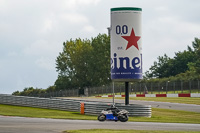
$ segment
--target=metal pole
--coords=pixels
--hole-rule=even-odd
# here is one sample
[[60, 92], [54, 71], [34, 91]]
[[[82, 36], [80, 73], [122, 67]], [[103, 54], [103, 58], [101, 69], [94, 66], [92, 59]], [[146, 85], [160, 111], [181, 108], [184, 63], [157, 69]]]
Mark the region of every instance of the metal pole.
[[114, 100], [115, 95], [114, 92], [114, 81], [113, 84], [113, 105], [115, 105]]
[[183, 93], [183, 84], [181, 80], [181, 93]]
[[198, 92], [200, 92], [200, 88], [199, 79], [198, 82]]
[[174, 95], [175, 93], [175, 81], [174, 83]]
[[135, 84], [135, 94], [137, 93], [137, 89], [136, 91], [137, 87], [137, 84]]
[[189, 81], [189, 82], [190, 94], [191, 92], [191, 81]]
[[120, 86], [120, 96], [121, 94], [121, 84]]
[[125, 105], [128, 105], [129, 103], [129, 82], [125, 82]]

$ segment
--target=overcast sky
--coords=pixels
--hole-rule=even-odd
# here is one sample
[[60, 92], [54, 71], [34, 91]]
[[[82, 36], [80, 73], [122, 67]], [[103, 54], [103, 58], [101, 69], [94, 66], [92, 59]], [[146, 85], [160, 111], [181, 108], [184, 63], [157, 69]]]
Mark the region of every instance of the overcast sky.
[[175, 52], [182, 51], [187, 49], [187, 45], [191, 46], [194, 37], [200, 38], [200, 0], [0, 0], [0, 93], [9, 94], [17, 90], [21, 91], [26, 87], [31, 87], [46, 88], [54, 83], [57, 78], [57, 73], [55, 67], [55, 59], [62, 50], [62, 43], [67, 40], [71, 39], [80, 38], [84, 39], [87, 38], [95, 37], [100, 33], [107, 33], [107, 29], [110, 25], [110, 8], [117, 7], [138, 7], [142, 8], [142, 36], [143, 58], [143, 66], [144, 72], [149, 69], [158, 56], [162, 56], [166, 53], [168, 56], [173, 57]]

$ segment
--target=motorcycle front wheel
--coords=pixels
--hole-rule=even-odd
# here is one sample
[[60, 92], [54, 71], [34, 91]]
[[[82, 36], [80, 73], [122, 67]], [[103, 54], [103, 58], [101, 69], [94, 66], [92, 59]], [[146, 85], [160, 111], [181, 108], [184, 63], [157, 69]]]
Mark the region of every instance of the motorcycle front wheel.
[[106, 116], [104, 114], [100, 114], [98, 117], [98, 120], [101, 121], [105, 121], [106, 120]]
[[119, 116], [119, 120], [122, 122], [124, 122], [128, 121], [128, 116], [125, 114]]

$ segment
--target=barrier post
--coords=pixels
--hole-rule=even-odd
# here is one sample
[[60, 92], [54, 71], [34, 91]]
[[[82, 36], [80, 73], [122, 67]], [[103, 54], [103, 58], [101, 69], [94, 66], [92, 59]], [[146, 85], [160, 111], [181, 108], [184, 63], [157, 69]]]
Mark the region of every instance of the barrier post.
[[80, 113], [83, 114], [84, 114], [84, 103], [80, 103]]

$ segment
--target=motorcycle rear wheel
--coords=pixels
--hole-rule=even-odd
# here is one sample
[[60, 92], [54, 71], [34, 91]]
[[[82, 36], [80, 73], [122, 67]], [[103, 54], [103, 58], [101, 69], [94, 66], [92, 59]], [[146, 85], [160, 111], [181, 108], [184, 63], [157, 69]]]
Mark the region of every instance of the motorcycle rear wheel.
[[119, 116], [119, 120], [122, 122], [124, 122], [128, 121], [128, 116], [125, 114]]

